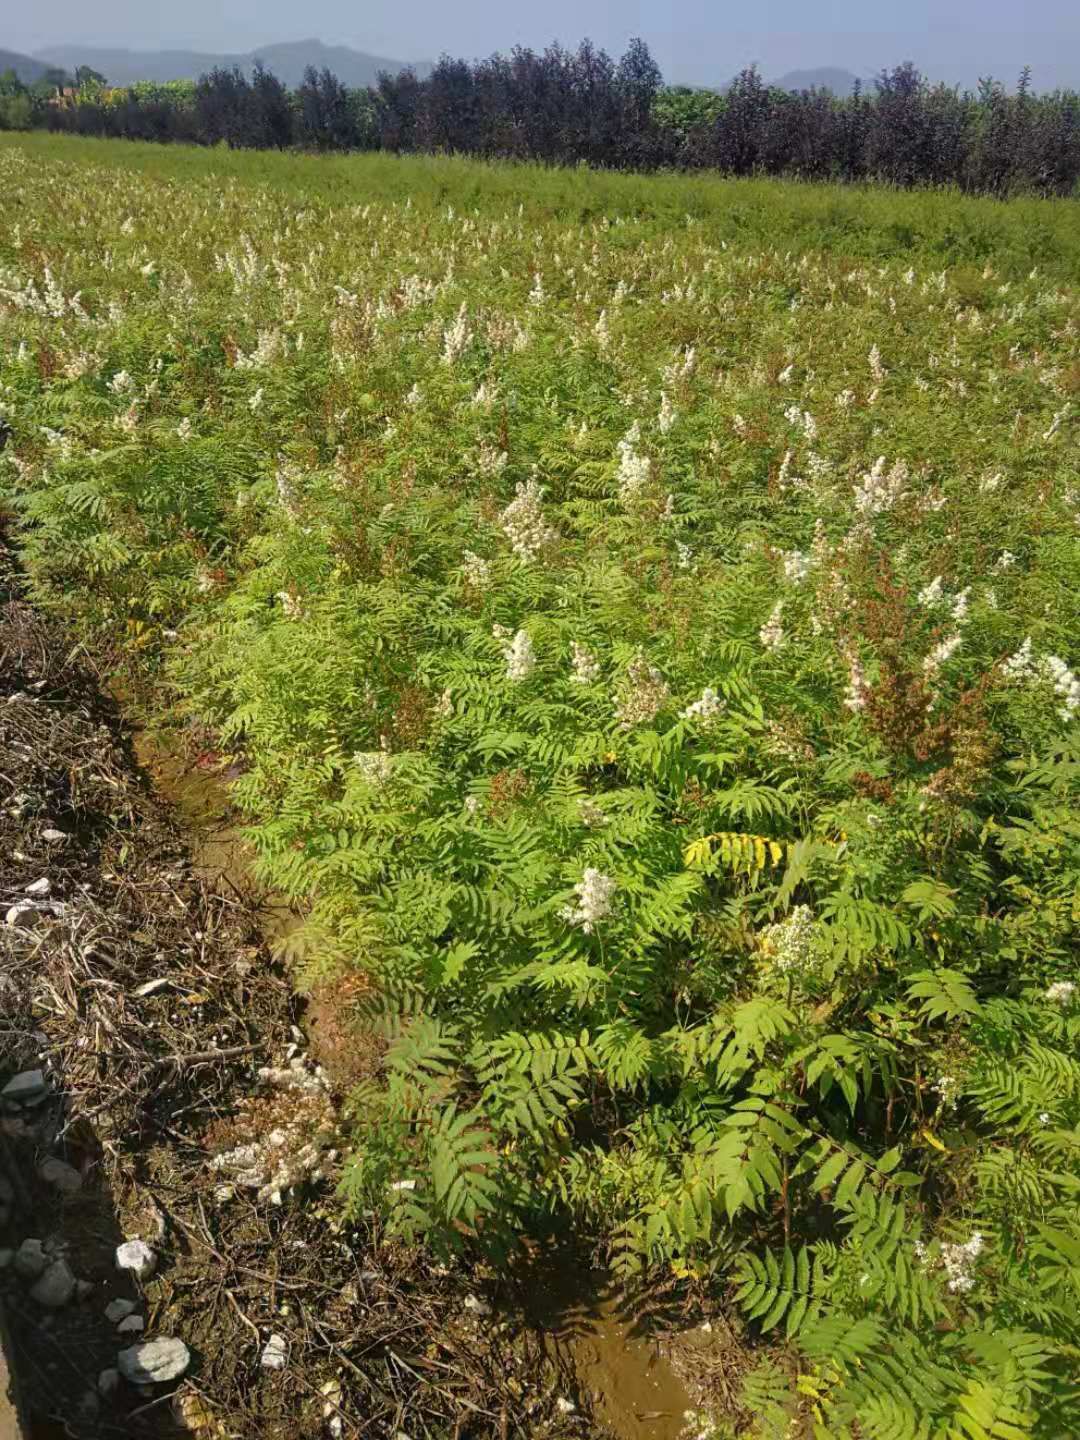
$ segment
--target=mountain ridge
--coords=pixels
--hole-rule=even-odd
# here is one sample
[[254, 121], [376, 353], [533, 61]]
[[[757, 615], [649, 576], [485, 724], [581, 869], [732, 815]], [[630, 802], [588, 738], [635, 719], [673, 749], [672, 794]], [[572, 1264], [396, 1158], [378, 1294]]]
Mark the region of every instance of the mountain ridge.
[[32, 84], [43, 75], [48, 67], [46, 63], [34, 57], [10, 50], [0, 48], [0, 74], [13, 69], [21, 82], [26, 85]]
[[430, 61], [411, 62], [374, 55], [341, 45], [327, 45], [315, 38], [273, 43], [237, 53], [173, 49], [143, 51], [125, 48], [61, 44], [41, 48], [31, 58], [40, 65], [58, 65], [69, 71], [84, 65], [102, 73], [110, 84], [124, 86], [142, 80], [162, 82], [181, 79], [194, 79], [218, 66], [229, 68], [235, 65], [248, 72], [259, 60], [291, 89], [300, 84], [306, 67], [330, 68], [346, 86], [359, 87], [374, 84], [380, 71], [396, 72], [410, 68], [421, 78], [431, 72]]

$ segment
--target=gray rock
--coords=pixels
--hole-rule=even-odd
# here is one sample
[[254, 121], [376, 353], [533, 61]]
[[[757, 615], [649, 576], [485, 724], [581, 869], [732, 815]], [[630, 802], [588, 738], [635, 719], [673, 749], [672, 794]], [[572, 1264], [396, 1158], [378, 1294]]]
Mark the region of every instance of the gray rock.
[[155, 1340], [142, 1342], [120, 1351], [117, 1358], [118, 1368], [123, 1377], [136, 1385], [163, 1383], [177, 1378], [184, 1374], [190, 1365], [190, 1353], [183, 1341], [175, 1338], [163, 1338]]
[[17, 1073], [0, 1091], [0, 1099], [17, 1104], [34, 1104], [45, 1098], [49, 1088], [42, 1069], [36, 1069]]
[[120, 1377], [119, 1371], [114, 1368], [102, 1369], [98, 1376], [97, 1387], [99, 1394], [106, 1397], [114, 1393], [119, 1385]]
[[50, 1264], [30, 1291], [31, 1298], [37, 1303], [48, 1309], [58, 1309], [68, 1304], [76, 1290], [76, 1278], [65, 1260], [61, 1259]]
[[10, 1267], [15, 1257], [15, 1253], [13, 1249], [8, 1248], [0, 1249], [0, 1270], [4, 1270]]
[[116, 1263], [119, 1270], [131, 1272], [138, 1280], [147, 1279], [156, 1269], [157, 1257], [154, 1251], [146, 1242], [137, 1239], [122, 1243], [116, 1250]]
[[15, 1271], [25, 1280], [35, 1280], [43, 1274], [49, 1261], [41, 1239], [25, 1239], [15, 1254], [14, 1259]]
[[118, 1333], [125, 1334], [134, 1334], [141, 1333], [145, 1327], [145, 1322], [143, 1317], [136, 1314], [132, 1314], [123, 1319], [117, 1327]]
[[113, 1324], [117, 1324], [132, 1314], [137, 1307], [135, 1302], [129, 1299], [117, 1297], [106, 1306], [104, 1313], [107, 1320]]
[[63, 1194], [75, 1194], [82, 1188], [83, 1178], [80, 1172], [68, 1163], [55, 1157], [49, 1157], [40, 1164], [39, 1173], [42, 1179]]

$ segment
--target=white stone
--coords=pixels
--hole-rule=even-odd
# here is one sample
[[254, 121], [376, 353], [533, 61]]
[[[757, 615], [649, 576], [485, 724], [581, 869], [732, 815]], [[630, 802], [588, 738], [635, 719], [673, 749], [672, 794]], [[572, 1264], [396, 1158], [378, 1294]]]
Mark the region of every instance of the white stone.
[[15, 1271], [24, 1279], [36, 1279], [42, 1275], [48, 1263], [48, 1259], [41, 1239], [25, 1239], [14, 1256]]
[[271, 1334], [262, 1352], [260, 1362], [262, 1368], [272, 1370], [280, 1370], [284, 1368], [287, 1362], [288, 1347], [285, 1338], [277, 1334]]
[[30, 1297], [45, 1308], [54, 1309], [62, 1308], [72, 1299], [76, 1288], [76, 1278], [65, 1260], [60, 1259], [52, 1262], [30, 1290]]
[[41, 878], [27, 885], [24, 889], [24, 893], [33, 897], [40, 898], [45, 898], [51, 893], [51, 882], [48, 877], [41, 877]]
[[83, 1178], [80, 1172], [72, 1166], [57, 1158], [51, 1157], [43, 1161], [39, 1168], [39, 1174], [43, 1180], [64, 1194], [75, 1194], [82, 1188]]
[[151, 1247], [143, 1240], [133, 1240], [122, 1243], [116, 1250], [116, 1264], [119, 1269], [133, 1273], [137, 1279], [142, 1280], [153, 1274], [157, 1263], [157, 1256]]
[[142, 1316], [135, 1314], [131, 1314], [124, 1318], [117, 1326], [118, 1333], [125, 1334], [129, 1334], [140, 1333], [145, 1327], [145, 1322]]
[[120, 1351], [117, 1360], [120, 1373], [134, 1385], [143, 1385], [166, 1382], [177, 1378], [185, 1373], [190, 1363], [190, 1352], [184, 1342], [175, 1338], [163, 1338], [155, 1340], [142, 1342]]
[[113, 1368], [102, 1369], [98, 1375], [97, 1388], [100, 1394], [106, 1397], [114, 1393], [119, 1384], [120, 1378], [119, 1370]]
[[65, 842], [68, 837], [65, 832], [52, 828], [47, 828], [42, 833], [42, 837], [47, 843], [54, 844], [59, 844]]
[[105, 1317], [111, 1324], [117, 1324], [132, 1314], [136, 1308], [136, 1303], [129, 1299], [119, 1297], [109, 1302], [104, 1311]]

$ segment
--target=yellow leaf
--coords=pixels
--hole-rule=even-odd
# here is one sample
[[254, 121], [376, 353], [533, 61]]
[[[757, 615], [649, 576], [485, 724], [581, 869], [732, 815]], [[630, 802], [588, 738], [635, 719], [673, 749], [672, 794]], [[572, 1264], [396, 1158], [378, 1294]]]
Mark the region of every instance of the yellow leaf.
[[920, 1132], [920, 1137], [924, 1139], [932, 1146], [943, 1153], [947, 1153], [947, 1148], [929, 1129], [924, 1127]]

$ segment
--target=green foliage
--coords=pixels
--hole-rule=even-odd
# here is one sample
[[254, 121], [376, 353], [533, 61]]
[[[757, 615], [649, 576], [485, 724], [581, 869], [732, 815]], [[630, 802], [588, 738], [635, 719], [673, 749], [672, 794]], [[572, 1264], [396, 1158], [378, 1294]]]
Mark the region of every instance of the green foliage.
[[[435, 1250], [506, 1254], [523, 1231], [570, 1220], [603, 1245], [626, 1280], [672, 1275], [734, 1297], [770, 1356], [745, 1382], [745, 1432], [901, 1440], [1055, 1440], [1080, 1429], [1070, 1378], [1080, 1340], [1080, 1010], [1077, 984], [1080, 758], [1073, 599], [1080, 584], [1074, 354], [1080, 296], [1071, 278], [1045, 283], [1016, 234], [1024, 208], [974, 212], [954, 197], [868, 197], [864, 228], [829, 231], [826, 197], [797, 198], [822, 243], [809, 248], [779, 189], [742, 236], [696, 183], [658, 180], [644, 208], [606, 177], [553, 177], [519, 209], [501, 170], [370, 165], [370, 197], [298, 190], [292, 159], [206, 177], [174, 151], [162, 172], [41, 164], [3, 145], [0, 178], [20, 217], [0, 238], [0, 471], [38, 597], [63, 611], [231, 763], [261, 877], [307, 916], [287, 947], [302, 985], [344, 981], [365, 999], [364, 1032], [377, 1058], [347, 1104], [353, 1135], [342, 1199]], [[988, 268], [953, 270], [940, 232], [893, 261], [881, 225], [940, 214], [979, 216]]]

